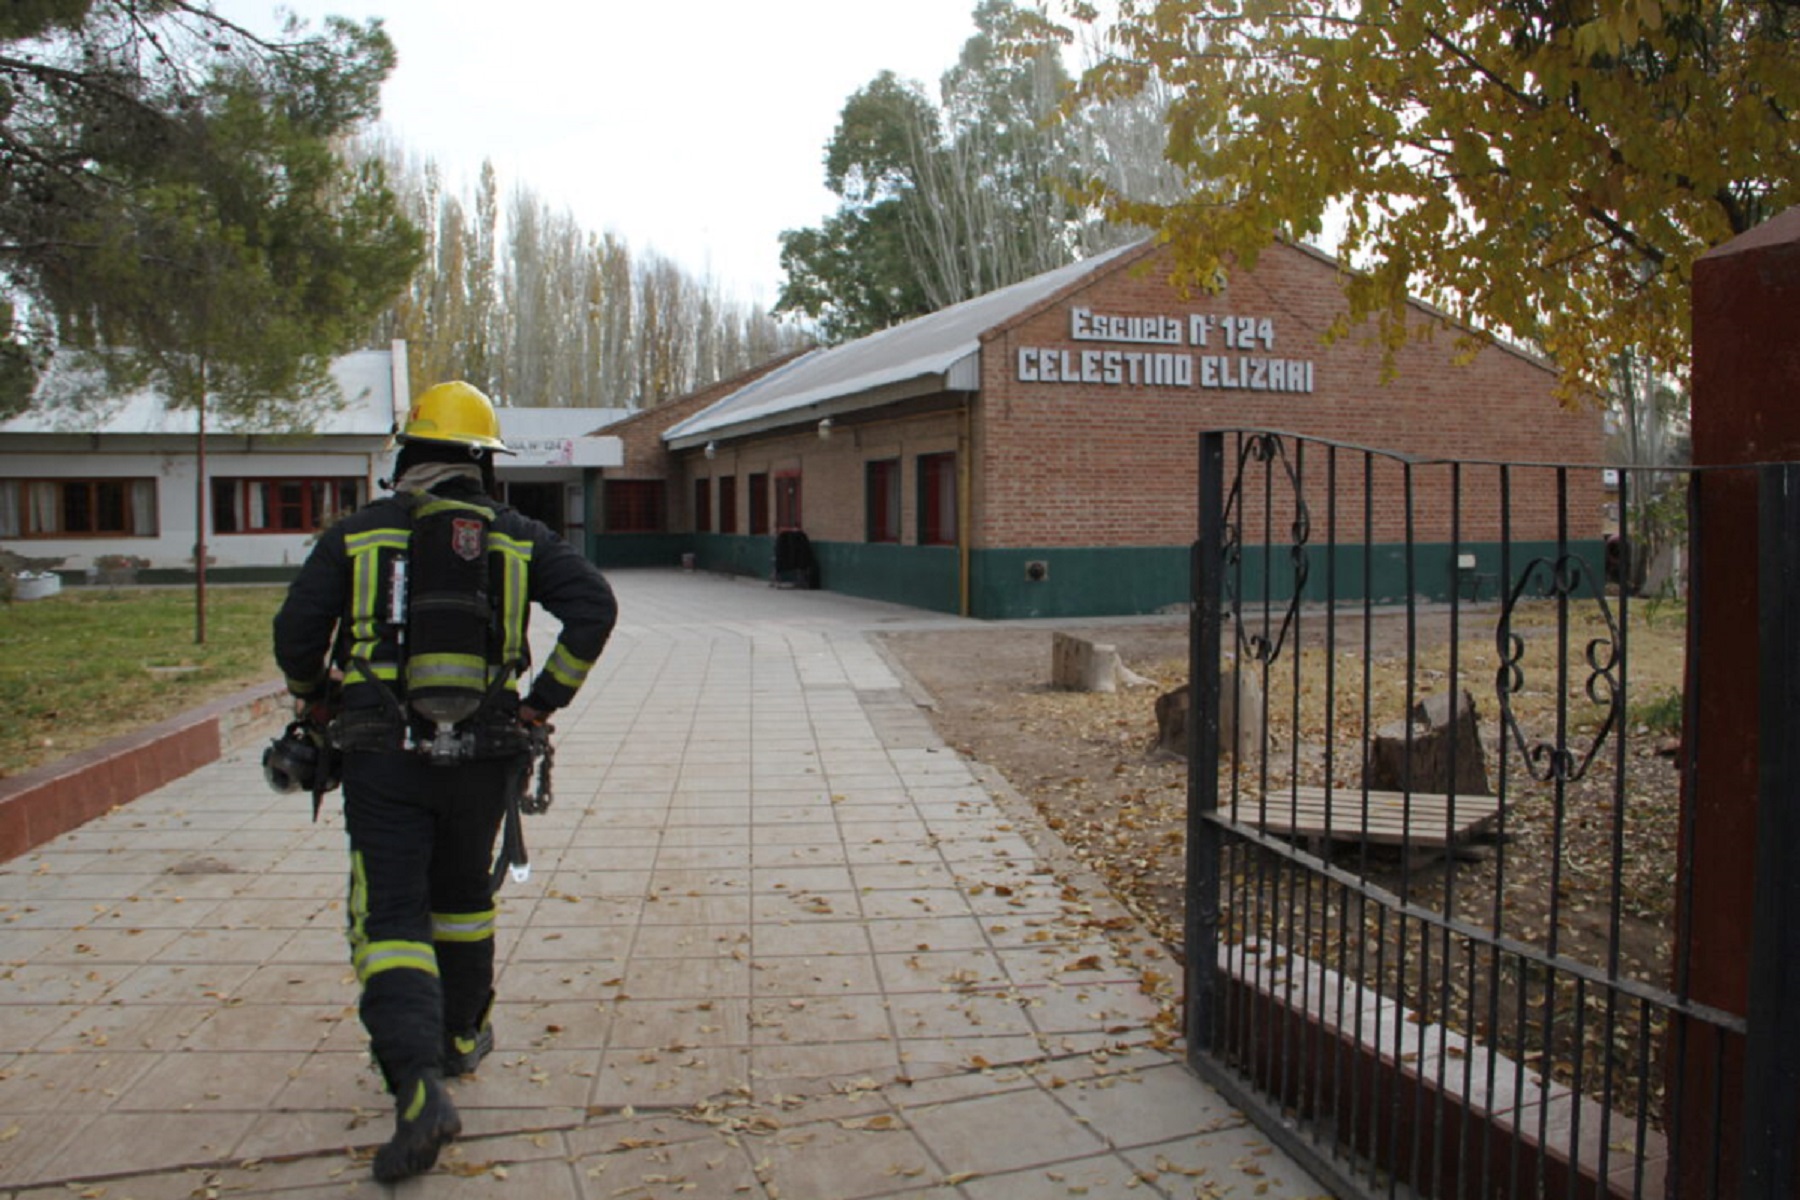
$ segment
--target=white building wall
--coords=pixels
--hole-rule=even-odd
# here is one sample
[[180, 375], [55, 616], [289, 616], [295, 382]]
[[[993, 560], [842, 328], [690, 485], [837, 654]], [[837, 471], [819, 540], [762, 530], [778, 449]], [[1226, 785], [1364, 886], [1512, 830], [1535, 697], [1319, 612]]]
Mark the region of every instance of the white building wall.
[[[197, 458], [190, 442], [184, 449], [160, 448], [152, 452], [0, 454], [0, 478], [21, 479], [153, 478], [156, 482], [159, 534], [151, 537], [105, 537], [4, 539], [0, 546], [33, 558], [64, 558], [63, 570], [84, 571], [102, 554], [124, 554], [149, 560], [152, 569], [192, 569], [197, 527], [196, 504]], [[362, 452], [208, 451], [207, 478], [316, 478], [354, 476], [363, 480], [363, 500], [380, 495], [377, 480], [390, 459], [377, 442], [374, 449]], [[312, 534], [208, 534], [208, 552], [213, 568], [298, 566], [311, 546]]]

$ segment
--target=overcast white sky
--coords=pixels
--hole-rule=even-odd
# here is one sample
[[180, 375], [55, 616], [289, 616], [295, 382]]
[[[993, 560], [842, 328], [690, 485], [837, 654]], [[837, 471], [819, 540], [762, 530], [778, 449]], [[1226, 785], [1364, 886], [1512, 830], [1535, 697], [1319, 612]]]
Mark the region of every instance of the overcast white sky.
[[[718, 284], [728, 298], [772, 306], [780, 284], [778, 235], [782, 230], [817, 224], [836, 204], [822, 182], [822, 157], [846, 97], [885, 68], [934, 88], [973, 31], [974, 0], [575, 0], [285, 0], [284, 5], [316, 27], [321, 16], [382, 17], [400, 58], [383, 94], [383, 122], [413, 151], [438, 163], [449, 183], [471, 193], [482, 160], [493, 159], [505, 189], [523, 183], [556, 209], [566, 207], [591, 232], [613, 231], [638, 252], [654, 249]], [[277, 0], [214, 0], [220, 14], [256, 29], [273, 30]]]

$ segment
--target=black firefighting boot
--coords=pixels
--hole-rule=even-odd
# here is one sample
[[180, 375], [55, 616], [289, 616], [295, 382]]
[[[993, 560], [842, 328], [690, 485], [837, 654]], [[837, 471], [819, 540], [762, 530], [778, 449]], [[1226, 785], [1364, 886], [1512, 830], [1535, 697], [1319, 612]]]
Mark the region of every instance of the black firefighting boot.
[[[476, 1072], [480, 1062], [494, 1050], [495, 1039], [490, 1017], [495, 994], [490, 990], [485, 995], [474, 1018], [461, 1021], [447, 1021], [442, 1058], [443, 1075], [448, 1079]], [[446, 1008], [453, 1007], [447, 1001]]]
[[440, 1149], [458, 1136], [462, 1128], [460, 1117], [436, 1072], [428, 1072], [404, 1084], [396, 1090], [396, 1128], [392, 1139], [377, 1151], [373, 1166], [373, 1176], [380, 1183], [392, 1183], [429, 1171], [436, 1163]]
[[491, 1024], [485, 1021], [474, 1032], [465, 1034], [452, 1034], [447, 1036], [443, 1059], [443, 1072], [446, 1077], [455, 1077], [474, 1073], [483, 1059], [495, 1049], [494, 1033]]

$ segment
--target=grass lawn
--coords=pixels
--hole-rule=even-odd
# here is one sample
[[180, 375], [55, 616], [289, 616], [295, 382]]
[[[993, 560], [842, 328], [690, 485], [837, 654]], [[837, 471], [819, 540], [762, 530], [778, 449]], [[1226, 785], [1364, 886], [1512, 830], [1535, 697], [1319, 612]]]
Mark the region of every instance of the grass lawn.
[[195, 592], [189, 587], [74, 588], [42, 600], [11, 604], [0, 612], [0, 777], [13, 775], [263, 681], [280, 679], [271, 654], [271, 619], [286, 590], [282, 587], [211, 587], [207, 594], [207, 644], [195, 645]]

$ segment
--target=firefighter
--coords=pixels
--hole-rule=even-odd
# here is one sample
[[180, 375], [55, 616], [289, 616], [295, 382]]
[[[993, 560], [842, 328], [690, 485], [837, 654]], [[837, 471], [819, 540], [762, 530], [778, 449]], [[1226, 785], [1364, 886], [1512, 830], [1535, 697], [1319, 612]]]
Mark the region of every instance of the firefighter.
[[[546, 718], [571, 700], [598, 658], [616, 621], [615, 597], [600, 572], [546, 527], [494, 500], [494, 455], [507, 451], [492, 403], [465, 382], [449, 382], [420, 393], [399, 432], [391, 492], [322, 532], [274, 619], [274, 653], [301, 715], [330, 723], [332, 741], [341, 749], [345, 820], [350, 852], [348, 935], [373, 1057], [397, 1103], [395, 1134], [374, 1156], [374, 1178], [388, 1183], [427, 1171], [462, 1126], [443, 1079], [471, 1072], [493, 1046], [495, 884], [489, 879], [497, 835], [529, 772], [531, 745], [542, 744]], [[533, 602], [562, 622], [555, 648], [527, 686], [526, 621]]]

